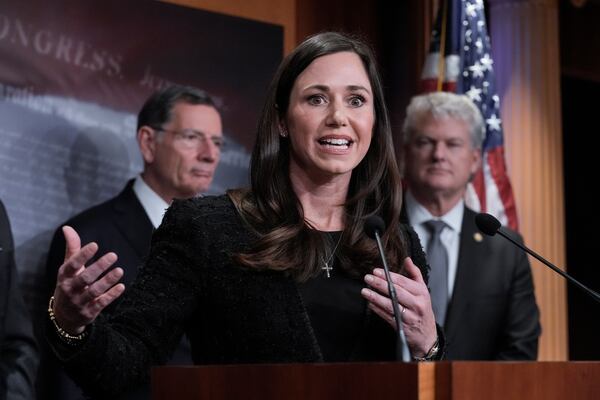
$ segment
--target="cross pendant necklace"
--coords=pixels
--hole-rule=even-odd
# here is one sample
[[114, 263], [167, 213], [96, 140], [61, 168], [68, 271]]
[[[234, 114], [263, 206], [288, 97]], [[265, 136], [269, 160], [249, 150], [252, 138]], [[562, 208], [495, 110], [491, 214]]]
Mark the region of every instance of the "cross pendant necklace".
[[333, 270], [333, 267], [329, 265], [327, 261], [323, 263], [326, 265], [320, 269], [324, 270], [326, 273], [326, 277], [329, 278], [331, 277], [330, 272], [331, 271]]
[[334, 257], [337, 249], [341, 241], [342, 236], [341, 232], [340, 235], [331, 253], [327, 259], [328, 260], [321, 259], [324, 265], [321, 269], [326, 272], [326, 276], [327, 278], [331, 278], [331, 272], [333, 269]]

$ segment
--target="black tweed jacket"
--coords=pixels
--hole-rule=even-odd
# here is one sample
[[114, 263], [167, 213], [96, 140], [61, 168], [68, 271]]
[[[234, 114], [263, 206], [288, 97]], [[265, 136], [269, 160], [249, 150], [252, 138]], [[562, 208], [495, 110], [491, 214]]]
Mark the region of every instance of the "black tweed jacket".
[[[320, 362], [323, 358], [297, 285], [292, 279], [277, 271], [253, 271], [241, 268], [232, 261], [231, 255], [247, 248], [256, 237], [245, 227], [227, 195], [174, 202], [160, 227], [153, 235], [150, 257], [132, 287], [128, 288], [115, 315], [95, 323], [86, 342], [75, 350], [63, 347], [50, 328], [47, 336], [70, 373], [88, 393], [97, 398], [109, 397], [148, 379], [150, 366], [164, 363], [184, 332], [190, 338], [194, 362], [200, 364]], [[394, 360], [395, 331], [374, 314], [367, 312], [358, 344], [350, 361], [375, 361]], [[402, 226], [409, 252], [426, 277], [428, 268], [417, 236], [409, 227]]]

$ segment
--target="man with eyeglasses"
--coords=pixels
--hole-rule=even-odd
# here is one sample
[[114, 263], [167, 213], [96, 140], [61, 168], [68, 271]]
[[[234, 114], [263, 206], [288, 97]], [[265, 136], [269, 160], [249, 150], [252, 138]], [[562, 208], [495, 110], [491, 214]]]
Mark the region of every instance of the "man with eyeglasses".
[[[195, 88], [175, 85], [156, 92], [146, 101], [138, 115], [137, 138], [144, 164], [144, 168], [141, 174], [128, 182], [122, 192], [113, 199], [84, 211], [63, 224], [73, 227], [81, 237], [81, 243], [97, 242], [99, 248], [98, 255], [111, 251], [117, 254], [118, 258], [116, 265], [124, 270], [123, 283], [129, 287], [149, 250], [151, 236], [154, 229], [160, 225], [164, 212], [174, 198], [187, 198], [195, 196], [207, 190], [212, 181], [224, 143], [221, 118], [214, 102], [208, 94]], [[44, 377], [47, 382], [49, 399], [73, 400], [84, 398], [81, 392], [65, 373], [57, 372], [58, 376]], [[48, 294], [54, 290], [58, 268], [64, 262], [65, 240], [60, 227], [54, 234], [47, 260]], [[189, 345], [184, 339], [174, 354], [171, 363], [180, 364], [191, 364]], [[122, 399], [150, 399], [149, 385], [124, 395]], [[115, 309], [115, 303], [106, 310]]]

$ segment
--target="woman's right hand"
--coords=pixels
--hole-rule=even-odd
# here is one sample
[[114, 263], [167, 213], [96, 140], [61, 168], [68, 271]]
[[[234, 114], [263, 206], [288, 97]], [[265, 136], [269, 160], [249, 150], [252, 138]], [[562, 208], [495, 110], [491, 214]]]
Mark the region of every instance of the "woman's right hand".
[[83, 332], [86, 326], [93, 322], [103, 309], [111, 303], [123, 293], [125, 289], [124, 284], [118, 282], [123, 275], [123, 270], [117, 267], [98, 279], [117, 259], [117, 254], [109, 252], [87, 267], [84, 265], [99, 251], [96, 242], [89, 243], [82, 247], [80, 237], [74, 229], [66, 225], [62, 229], [65, 237], [66, 245], [64, 262], [59, 269], [57, 277], [57, 282], [54, 293], [54, 313], [57, 324], [69, 334], [77, 335]]

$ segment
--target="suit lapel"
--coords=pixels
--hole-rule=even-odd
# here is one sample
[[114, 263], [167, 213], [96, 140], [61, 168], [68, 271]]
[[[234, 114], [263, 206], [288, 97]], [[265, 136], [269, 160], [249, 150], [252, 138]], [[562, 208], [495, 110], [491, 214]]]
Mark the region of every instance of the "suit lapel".
[[471, 210], [465, 207], [461, 229], [459, 251], [457, 269], [452, 298], [450, 302], [444, 328], [450, 341], [455, 336], [456, 330], [461, 324], [461, 320], [466, 312], [471, 293], [474, 288], [473, 282], [476, 282], [476, 276], [480, 273], [478, 260], [485, 259], [486, 247], [482, 235], [477, 228], [474, 221], [475, 213]]
[[150, 242], [153, 231], [153, 226], [150, 220], [138, 199], [133, 190], [133, 180], [130, 180], [122, 192], [118, 195], [114, 204], [114, 209], [117, 216], [115, 223], [118, 228], [129, 242], [141, 260], [147, 256]]

